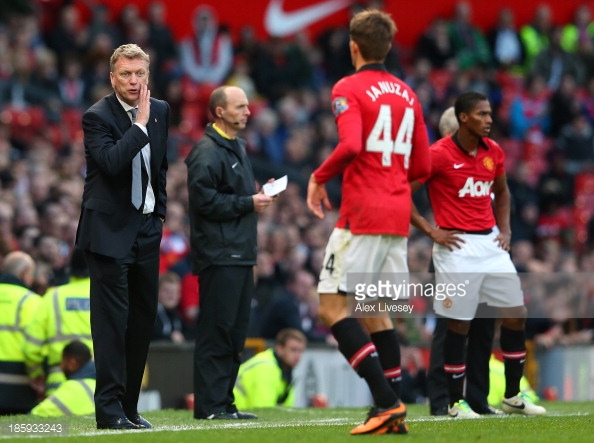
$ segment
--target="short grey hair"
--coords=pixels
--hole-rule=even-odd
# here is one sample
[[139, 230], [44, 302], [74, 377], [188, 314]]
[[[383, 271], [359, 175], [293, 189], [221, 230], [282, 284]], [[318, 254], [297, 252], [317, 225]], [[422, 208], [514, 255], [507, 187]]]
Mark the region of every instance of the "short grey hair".
[[148, 66], [150, 63], [150, 58], [148, 54], [144, 51], [138, 45], [134, 44], [125, 44], [118, 47], [113, 53], [110, 59], [110, 71], [113, 72], [116, 63], [119, 58], [123, 57], [131, 59], [140, 59], [146, 61]]
[[459, 126], [455, 113], [455, 110], [453, 106], [451, 106], [444, 111], [440, 118], [438, 126], [439, 132], [442, 138], [454, 134], [458, 130]]

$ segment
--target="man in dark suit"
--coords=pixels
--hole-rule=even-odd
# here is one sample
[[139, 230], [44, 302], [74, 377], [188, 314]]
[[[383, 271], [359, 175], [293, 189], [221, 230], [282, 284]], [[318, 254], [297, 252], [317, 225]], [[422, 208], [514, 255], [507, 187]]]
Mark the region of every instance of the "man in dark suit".
[[166, 174], [168, 166], [166, 152], [170, 109], [166, 102], [151, 98], [148, 88], [150, 58], [138, 45], [126, 44], [116, 49], [110, 58], [110, 79], [114, 92], [98, 101], [84, 113], [82, 120], [87, 168], [81, 214], [77, 234], [77, 247], [84, 249], [90, 272], [91, 325], [97, 374], [95, 397], [97, 428], [102, 429], [126, 429], [151, 428], [151, 424], [138, 414], [137, 405], [152, 330], [156, 317], [158, 286], [159, 250], [166, 210]]

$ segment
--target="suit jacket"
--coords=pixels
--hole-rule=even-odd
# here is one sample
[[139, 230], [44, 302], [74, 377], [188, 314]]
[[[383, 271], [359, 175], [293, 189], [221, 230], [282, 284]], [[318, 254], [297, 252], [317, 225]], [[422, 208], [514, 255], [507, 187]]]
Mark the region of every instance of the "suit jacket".
[[[142, 211], [138, 211], [131, 203], [132, 159], [149, 141], [151, 152], [151, 182], [155, 195], [155, 204], [154, 215], [166, 218], [166, 175], [168, 164], [166, 156], [170, 107], [165, 101], [151, 98], [150, 118], [147, 127], [148, 137], [137, 125], [133, 125], [128, 115], [113, 92], [93, 105], [83, 114], [82, 121], [87, 167], [81, 212], [76, 238], [76, 244], [79, 248], [114, 258], [123, 258], [130, 250], [142, 222]], [[143, 187], [145, 190], [148, 178], [143, 167]]]

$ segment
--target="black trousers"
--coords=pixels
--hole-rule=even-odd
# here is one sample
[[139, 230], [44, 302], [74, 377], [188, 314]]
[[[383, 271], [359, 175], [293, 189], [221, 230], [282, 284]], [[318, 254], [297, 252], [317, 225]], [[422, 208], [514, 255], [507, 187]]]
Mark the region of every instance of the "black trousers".
[[200, 309], [197, 321], [194, 360], [194, 417], [198, 419], [205, 418], [212, 414], [224, 412], [234, 412], [234, 401], [233, 390], [241, 361], [241, 352], [243, 351], [249, 323], [251, 302], [254, 291], [253, 266], [211, 266], [199, 273], [200, 289]]
[[132, 248], [126, 257], [117, 259], [85, 251], [85, 256], [89, 267], [91, 279], [90, 296], [91, 311], [90, 313], [95, 362], [97, 374], [95, 396], [96, 418], [97, 422], [108, 422], [120, 417], [131, 416], [137, 413], [137, 405], [152, 332], [156, 316], [158, 293], [159, 252], [162, 231], [162, 223], [157, 216], [145, 216]]
[[[483, 317], [494, 313], [486, 305], [480, 304], [477, 313], [477, 317], [471, 321], [468, 337], [466, 357], [466, 387], [465, 398], [473, 410], [478, 413], [484, 413], [488, 407], [489, 379], [489, 364], [494, 334], [495, 319]], [[430, 407], [431, 412], [447, 407], [449, 403], [449, 394], [448, 383], [444, 369], [444, 344], [448, 320], [447, 318], [438, 317], [431, 345], [429, 366], [427, 376], [427, 388]]]

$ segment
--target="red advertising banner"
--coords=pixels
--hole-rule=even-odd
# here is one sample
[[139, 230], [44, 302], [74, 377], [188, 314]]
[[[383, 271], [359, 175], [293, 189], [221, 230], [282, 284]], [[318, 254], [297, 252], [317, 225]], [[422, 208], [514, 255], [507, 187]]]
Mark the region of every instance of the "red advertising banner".
[[[358, 1], [348, 0], [214, 0], [180, 0], [176, 1], [163, 1], [167, 9], [167, 19], [178, 39], [192, 33], [192, 22], [196, 8], [202, 5], [208, 5], [216, 12], [220, 24], [228, 27], [235, 39], [243, 27], [251, 27], [259, 39], [271, 36], [290, 37], [306, 29], [313, 37], [328, 27], [348, 25], [350, 7], [355, 4], [379, 4], [383, 10], [391, 13], [399, 29], [396, 39], [402, 46], [412, 47], [418, 37], [436, 17], [448, 19], [452, 17], [457, 0], [425, 0], [418, 2], [408, 0]], [[537, 6], [545, 2], [538, 0], [501, 0], [489, 2], [474, 0], [469, 0], [472, 10], [472, 22], [487, 30], [495, 24], [499, 12], [502, 8], [509, 7], [514, 11], [518, 26], [530, 21]], [[553, 22], [560, 24], [571, 22], [575, 8], [585, 3], [594, 5], [594, 1], [574, 0], [552, 0], [548, 2], [553, 11]], [[102, 0], [98, 3], [109, 5], [113, 20], [117, 18], [123, 6], [130, 3], [138, 5], [142, 15], [153, 0]], [[80, 5], [84, 9], [88, 1], [81, 1]]]

